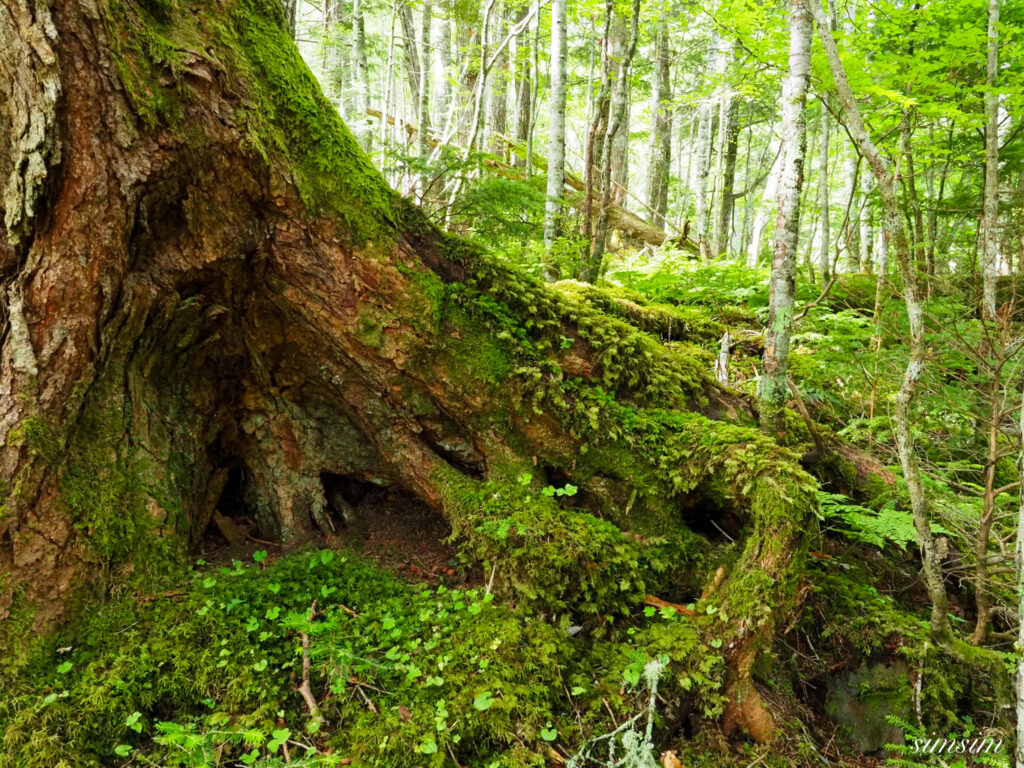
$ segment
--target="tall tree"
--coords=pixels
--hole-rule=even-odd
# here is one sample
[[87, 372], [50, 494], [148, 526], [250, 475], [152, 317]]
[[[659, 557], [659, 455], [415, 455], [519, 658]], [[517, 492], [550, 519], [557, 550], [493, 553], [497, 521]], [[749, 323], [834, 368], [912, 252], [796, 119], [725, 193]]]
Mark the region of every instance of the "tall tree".
[[822, 9], [817, 3], [810, 3], [834, 81], [849, 133], [873, 173], [883, 209], [885, 235], [893, 244], [903, 284], [903, 292], [910, 334], [908, 360], [897, 396], [893, 416], [897, 452], [909, 496], [917, 543], [921, 553], [925, 585], [931, 602], [930, 633], [938, 645], [960, 662], [982, 667], [991, 678], [999, 697], [1005, 696], [1007, 686], [1005, 665], [1000, 656], [966, 644], [954, 635], [950, 623], [944, 576], [937, 554], [926, 492], [912, 428], [912, 408], [927, 359], [925, 320], [919, 289], [918, 270], [905, 229], [904, 216], [896, 190], [896, 179], [868, 132], [848, 79], [842, 60]]
[[667, 0], [663, 0], [655, 33], [654, 73], [651, 103], [651, 126], [648, 159], [646, 198], [650, 221], [656, 226], [663, 227], [668, 208], [668, 192], [671, 169], [671, 148], [673, 113], [671, 81], [671, 68], [672, 52], [667, 20]]
[[823, 93], [820, 98], [821, 112], [820, 120], [818, 173], [819, 179], [819, 204], [818, 209], [820, 226], [819, 272], [822, 285], [825, 286], [831, 279], [830, 232], [829, 181], [829, 149], [830, 119], [828, 107], [828, 93]]
[[[549, 256], [560, 226], [561, 212], [561, 202], [564, 194], [565, 178], [565, 130], [567, 51], [567, 0], [553, 0], [551, 18], [551, 33], [549, 117], [549, 132], [547, 182], [544, 227], [545, 248]], [[547, 279], [557, 279], [557, 272], [549, 258], [545, 272]]]
[[600, 205], [590, 256], [584, 278], [590, 282], [596, 282], [599, 278], [607, 241], [613, 193], [613, 164], [612, 159], [616, 138], [623, 129], [629, 104], [628, 93], [631, 65], [637, 46], [639, 31], [640, 0], [633, 0], [629, 41], [618, 62], [617, 75], [610, 98], [607, 125], [601, 145], [601, 157], [599, 165], [599, 183]]
[[788, 69], [782, 96], [782, 140], [785, 159], [778, 189], [778, 209], [770, 283], [769, 312], [761, 375], [758, 390], [762, 428], [780, 437], [784, 436], [783, 415], [788, 396], [788, 359], [794, 311], [796, 258], [799, 238], [800, 206], [806, 145], [805, 103], [810, 74], [811, 43], [813, 28], [812, 19], [807, 0], [790, 0]]
[[746, 265], [752, 268], [757, 266], [761, 263], [762, 257], [761, 246], [765, 230], [770, 222], [771, 214], [777, 212], [776, 204], [780, 177], [783, 171], [786, 145], [782, 142], [767, 176], [765, 189], [759, 206], [755, 215], [752, 228], [751, 239], [748, 246]]
[[999, 190], [999, 95], [996, 82], [998, 71], [998, 31], [1000, 12], [1000, 0], [988, 0], [987, 56], [985, 102], [986, 119], [985, 134], [985, 164], [982, 227], [984, 239], [983, 292], [983, 316], [990, 322], [995, 322], [997, 309], [996, 288], [999, 270], [998, 212]]

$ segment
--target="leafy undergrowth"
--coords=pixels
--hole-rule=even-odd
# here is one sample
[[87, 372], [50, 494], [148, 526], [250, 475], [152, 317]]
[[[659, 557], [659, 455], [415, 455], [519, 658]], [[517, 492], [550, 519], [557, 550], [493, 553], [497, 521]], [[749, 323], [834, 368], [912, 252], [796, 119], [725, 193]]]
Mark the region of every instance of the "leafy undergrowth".
[[[714, 716], [720, 709], [721, 655], [700, 641], [697, 629], [684, 615], [649, 608], [622, 622], [613, 639], [595, 639], [588, 630], [568, 632], [568, 618], [529, 616], [479, 589], [452, 589], [405, 581], [352, 552], [325, 550], [287, 556], [272, 563], [260, 552], [253, 563], [196, 570], [184, 588], [152, 596], [125, 595], [81, 618], [72, 631], [40, 643], [16, 670], [6, 670], [0, 712], [0, 766], [24, 768], [105, 765], [217, 766], [254, 765], [409, 765], [530, 766], [571, 759], [584, 745], [649, 707], [643, 669], [657, 659], [662, 697], [655, 720], [660, 729], [682, 702]], [[311, 700], [299, 690], [307, 673]]]

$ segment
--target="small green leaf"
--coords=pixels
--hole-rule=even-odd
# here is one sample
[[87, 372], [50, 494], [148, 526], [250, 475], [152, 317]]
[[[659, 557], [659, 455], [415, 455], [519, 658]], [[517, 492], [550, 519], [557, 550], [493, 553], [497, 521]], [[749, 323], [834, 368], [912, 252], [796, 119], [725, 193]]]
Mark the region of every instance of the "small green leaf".
[[114, 748], [114, 752], [117, 756], [122, 757], [128, 757], [132, 753], [133, 749], [130, 745], [124, 744], [120, 744]]
[[422, 754], [429, 755], [437, 753], [438, 749], [436, 741], [432, 738], [428, 738], [419, 745], [418, 751]]
[[477, 694], [475, 698], [474, 697], [473, 705], [475, 709], [482, 712], [490, 709], [494, 703], [494, 699], [491, 691], [487, 690]]
[[72, 662], [66, 661], [59, 665], [56, 669], [57, 673], [62, 675], [66, 674], [72, 670], [73, 666]]
[[558, 733], [556, 729], [552, 727], [550, 721], [545, 728], [540, 730], [539, 733], [540, 738], [548, 742], [552, 742], [557, 739]]

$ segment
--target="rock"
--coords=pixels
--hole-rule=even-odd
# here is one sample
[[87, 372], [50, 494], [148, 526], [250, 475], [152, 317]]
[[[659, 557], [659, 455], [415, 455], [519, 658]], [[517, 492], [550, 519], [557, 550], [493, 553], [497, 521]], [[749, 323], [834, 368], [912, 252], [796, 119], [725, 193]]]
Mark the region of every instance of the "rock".
[[886, 720], [891, 714], [906, 720], [913, 719], [912, 694], [907, 665], [900, 660], [890, 665], [878, 663], [836, 676], [830, 681], [827, 699], [827, 712], [853, 746], [865, 753], [880, 752], [888, 743], [899, 744], [904, 742], [903, 733]]

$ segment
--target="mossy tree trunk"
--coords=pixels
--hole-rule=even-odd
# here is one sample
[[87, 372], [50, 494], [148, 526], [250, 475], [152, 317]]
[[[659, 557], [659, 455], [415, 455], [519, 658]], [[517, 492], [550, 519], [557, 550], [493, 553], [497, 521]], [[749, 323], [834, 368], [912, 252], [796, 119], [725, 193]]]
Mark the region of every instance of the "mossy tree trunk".
[[[0, 169], [8, 180], [0, 255], [3, 321], [0, 379], [0, 614], [28, 605], [42, 625], [120, 583], [149, 584], [179, 567], [209, 524], [226, 469], [241, 469], [245, 501], [264, 536], [294, 547], [330, 530], [322, 476], [340, 475], [399, 487], [445, 513], [459, 531], [459, 514], [531, 471], [550, 483], [572, 482], [581, 488], [574, 514], [592, 513], [639, 534], [697, 539], [702, 516], [730, 514], [744, 543], [723, 557], [730, 570], [700, 619], [707, 640], [720, 639], [727, 666], [728, 722], [766, 739], [774, 725], [753, 684], [753, 667], [792, 603], [814, 505], [813, 484], [791, 455], [758, 433], [748, 404], [718, 388], [701, 359], [660, 341], [662, 335], [716, 339], [722, 331], [589, 288], [558, 289], [524, 278], [440, 233], [388, 188], [319, 90], [286, 32], [277, 0], [135, 4], [121, 2], [0, 0], [0, 110], [3, 114]], [[605, 561], [598, 551], [578, 580], [605, 584]], [[655, 577], [643, 574], [619, 601], [636, 607]], [[617, 547], [640, 547], [635, 538], [616, 533]], [[599, 605], [589, 610], [607, 617], [617, 608]]]

